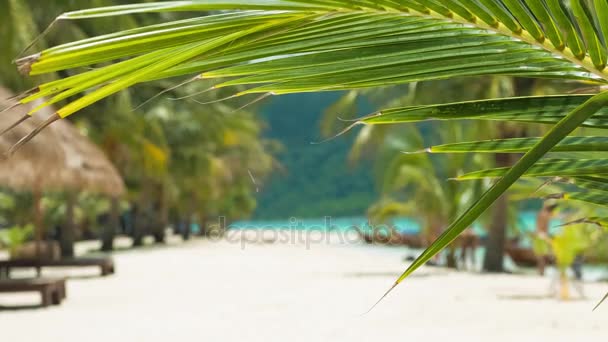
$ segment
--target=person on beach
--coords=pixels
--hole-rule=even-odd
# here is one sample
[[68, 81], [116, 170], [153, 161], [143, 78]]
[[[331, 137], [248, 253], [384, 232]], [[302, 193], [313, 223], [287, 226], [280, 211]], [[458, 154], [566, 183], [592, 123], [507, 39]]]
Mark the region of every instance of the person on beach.
[[537, 259], [538, 275], [544, 275], [547, 261], [550, 257], [551, 249], [551, 241], [549, 233], [549, 228], [550, 222], [554, 215], [555, 210], [557, 206], [556, 204], [550, 204], [546, 203], [538, 213], [536, 221], [536, 233], [533, 242], [533, 249]]

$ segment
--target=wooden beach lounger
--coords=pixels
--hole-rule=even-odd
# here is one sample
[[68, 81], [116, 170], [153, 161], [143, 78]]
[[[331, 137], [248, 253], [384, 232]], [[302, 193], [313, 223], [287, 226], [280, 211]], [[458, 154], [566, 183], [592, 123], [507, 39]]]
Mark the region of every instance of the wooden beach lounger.
[[66, 297], [65, 279], [36, 278], [34, 279], [10, 279], [0, 280], [0, 293], [31, 292], [39, 292], [41, 296], [41, 306], [46, 307], [50, 305], [59, 305]]
[[40, 275], [40, 269], [44, 267], [99, 267], [101, 272], [101, 276], [106, 276], [114, 273], [114, 264], [113, 259], [108, 257], [104, 258], [77, 258], [64, 258], [57, 260], [42, 260], [28, 259], [6, 260], [0, 261], [0, 277], [10, 278], [10, 270], [14, 268], [36, 268]]

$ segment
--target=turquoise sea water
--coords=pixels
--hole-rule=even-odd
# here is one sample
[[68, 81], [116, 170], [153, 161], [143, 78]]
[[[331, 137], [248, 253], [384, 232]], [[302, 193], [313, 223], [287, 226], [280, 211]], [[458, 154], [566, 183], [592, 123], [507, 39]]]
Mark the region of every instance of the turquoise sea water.
[[[323, 218], [303, 219], [293, 217], [285, 220], [272, 220], [238, 221], [230, 224], [229, 229], [283, 229], [306, 230], [322, 230], [326, 231], [331, 230], [343, 231], [352, 229], [357, 226], [363, 229], [369, 229], [370, 227], [366, 217], [328, 217]], [[392, 221], [396, 229], [403, 233], [414, 234], [420, 232], [421, 226], [420, 222], [412, 218], [401, 217], [403, 218], [397, 218]], [[516, 225], [519, 232], [524, 233], [533, 232], [535, 229], [536, 211], [521, 212]], [[478, 223], [476, 223], [473, 228], [478, 235], [483, 236], [487, 235], [485, 227]], [[560, 220], [553, 220], [551, 224], [553, 230], [557, 229], [560, 223]]]
[[[275, 230], [296, 230], [319, 231], [338, 231], [340, 232], [351, 231], [357, 227], [364, 231], [371, 229], [366, 217], [361, 216], [357, 217], [328, 217], [323, 218], [309, 219], [292, 218], [281, 220], [263, 220], [241, 221], [234, 222], [229, 225], [228, 229]], [[531, 247], [531, 241], [529, 233], [534, 232], [537, 212], [533, 211], [527, 211], [519, 214], [516, 226], [517, 231], [512, 230], [507, 233], [509, 237], [520, 236], [519, 245], [522, 247]], [[414, 218], [400, 217], [392, 220], [394, 226], [397, 231], [407, 234], [416, 234], [420, 232], [421, 228], [421, 223]], [[474, 224], [473, 229], [477, 235], [483, 238], [487, 235], [487, 229], [479, 223]], [[553, 233], [557, 233], [561, 222], [558, 218], [551, 221], [550, 230]], [[384, 228], [380, 225], [375, 228]]]
[[[267, 220], [239, 221], [229, 224], [229, 229], [241, 230], [245, 229], [250, 230], [282, 230], [286, 229], [291, 230], [324, 231], [338, 231], [342, 232], [352, 230], [356, 226], [365, 229], [369, 229], [369, 225], [366, 218], [362, 216], [360, 217], [329, 217], [314, 219], [305, 219], [291, 218], [283, 220]], [[530, 247], [531, 243], [528, 233], [534, 231], [537, 212], [533, 211], [519, 213], [516, 225], [518, 232], [512, 231], [508, 235], [512, 236], [519, 233], [521, 238], [519, 241], [520, 246], [525, 247]], [[421, 227], [420, 223], [416, 220], [411, 218], [398, 218], [393, 220], [396, 229], [400, 232], [414, 234], [419, 232]], [[607, 274], [606, 267], [602, 265], [585, 265], [584, 270], [584, 279], [588, 281], [596, 281], [607, 278]], [[473, 269], [480, 270], [483, 258], [484, 248], [477, 248], [476, 264]], [[474, 227], [475, 232], [482, 237], [488, 234], [481, 224], [477, 223]], [[557, 233], [561, 222], [558, 218], [551, 221], [551, 229], [552, 233]], [[512, 271], [518, 269], [507, 257], [505, 267]], [[553, 277], [553, 271], [549, 270], [546, 277], [550, 278]], [[391, 250], [394, 252], [395, 248], [386, 248], [387, 251]], [[534, 273], [536, 269], [530, 269], [529, 273]], [[519, 273], [523, 270], [519, 268]]]

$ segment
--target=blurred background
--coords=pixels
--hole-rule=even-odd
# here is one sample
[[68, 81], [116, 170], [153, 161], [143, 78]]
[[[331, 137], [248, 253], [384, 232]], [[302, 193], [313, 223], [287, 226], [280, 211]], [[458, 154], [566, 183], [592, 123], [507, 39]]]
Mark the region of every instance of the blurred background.
[[[422, 338], [434, 341], [471, 336], [471, 340], [592, 340], [608, 334], [603, 307], [590, 312], [607, 291], [608, 231], [602, 223], [585, 221], [564, 225], [581, 218], [602, 216], [598, 206], [539, 200], [553, 185], [521, 181], [453, 244], [371, 312], [364, 314], [418, 254], [491, 183], [484, 181], [456, 182], [448, 180], [475, 169], [511, 165], [518, 155], [405, 153], [448, 142], [535, 135], [548, 129], [542, 126], [469, 122], [360, 127], [334, 138], [354, 119], [382, 108], [511, 96], [556, 94], [576, 90], [577, 85], [501, 76], [414, 84], [369, 90], [274, 96], [255, 101], [229, 97], [239, 90], [232, 88], [203, 92], [213, 85], [202, 80], [156, 95], [176, 85], [170, 81], [151, 82], [121, 92], [49, 127], [9, 159], [0, 161], [0, 278], [0, 336], [11, 341], [100, 341], [223, 340], [363, 341], [373, 338]], [[8, 99], [42, 82], [69, 75], [67, 71], [33, 79], [19, 74], [12, 60], [61, 13], [77, 9], [129, 3], [123, 0], [0, 0], [0, 108], [10, 107]], [[35, 51], [66, 42], [158, 22], [186, 18], [187, 14], [163, 13], [60, 23], [33, 46]], [[0, 137], [3, 152], [38, 124], [30, 120]], [[31, 108], [17, 107], [0, 114], [0, 129], [4, 129]], [[41, 122], [52, 110], [34, 118]]]

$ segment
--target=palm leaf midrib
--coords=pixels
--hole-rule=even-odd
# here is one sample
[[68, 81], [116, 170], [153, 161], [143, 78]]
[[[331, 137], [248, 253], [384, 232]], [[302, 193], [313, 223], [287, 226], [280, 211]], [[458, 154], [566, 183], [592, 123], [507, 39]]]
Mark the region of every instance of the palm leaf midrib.
[[[455, 23], [484, 30], [509, 37], [514, 40], [538, 47], [557, 56], [567, 60], [573, 64], [577, 65], [601, 79], [608, 81], [608, 74], [604, 70], [600, 70], [594, 66], [588, 54], [582, 59], [577, 58], [570, 48], [566, 44], [562, 50], [554, 46], [552, 42], [548, 39], [544, 39], [542, 42], [536, 39], [526, 30], [522, 27], [521, 32], [514, 32], [498, 20], [496, 26], [492, 26], [484, 22], [478, 18], [473, 22], [466, 19], [453, 12], [451, 18], [429, 9], [428, 13], [420, 12], [413, 9], [408, 9], [408, 11], [397, 11], [393, 9], [384, 9], [384, 10], [368, 8], [354, 10], [342, 9], [331, 11], [338, 13], [389, 13], [394, 15], [416, 17], [434, 20], [438, 20]], [[543, 32], [546, 38], [546, 32]]]

